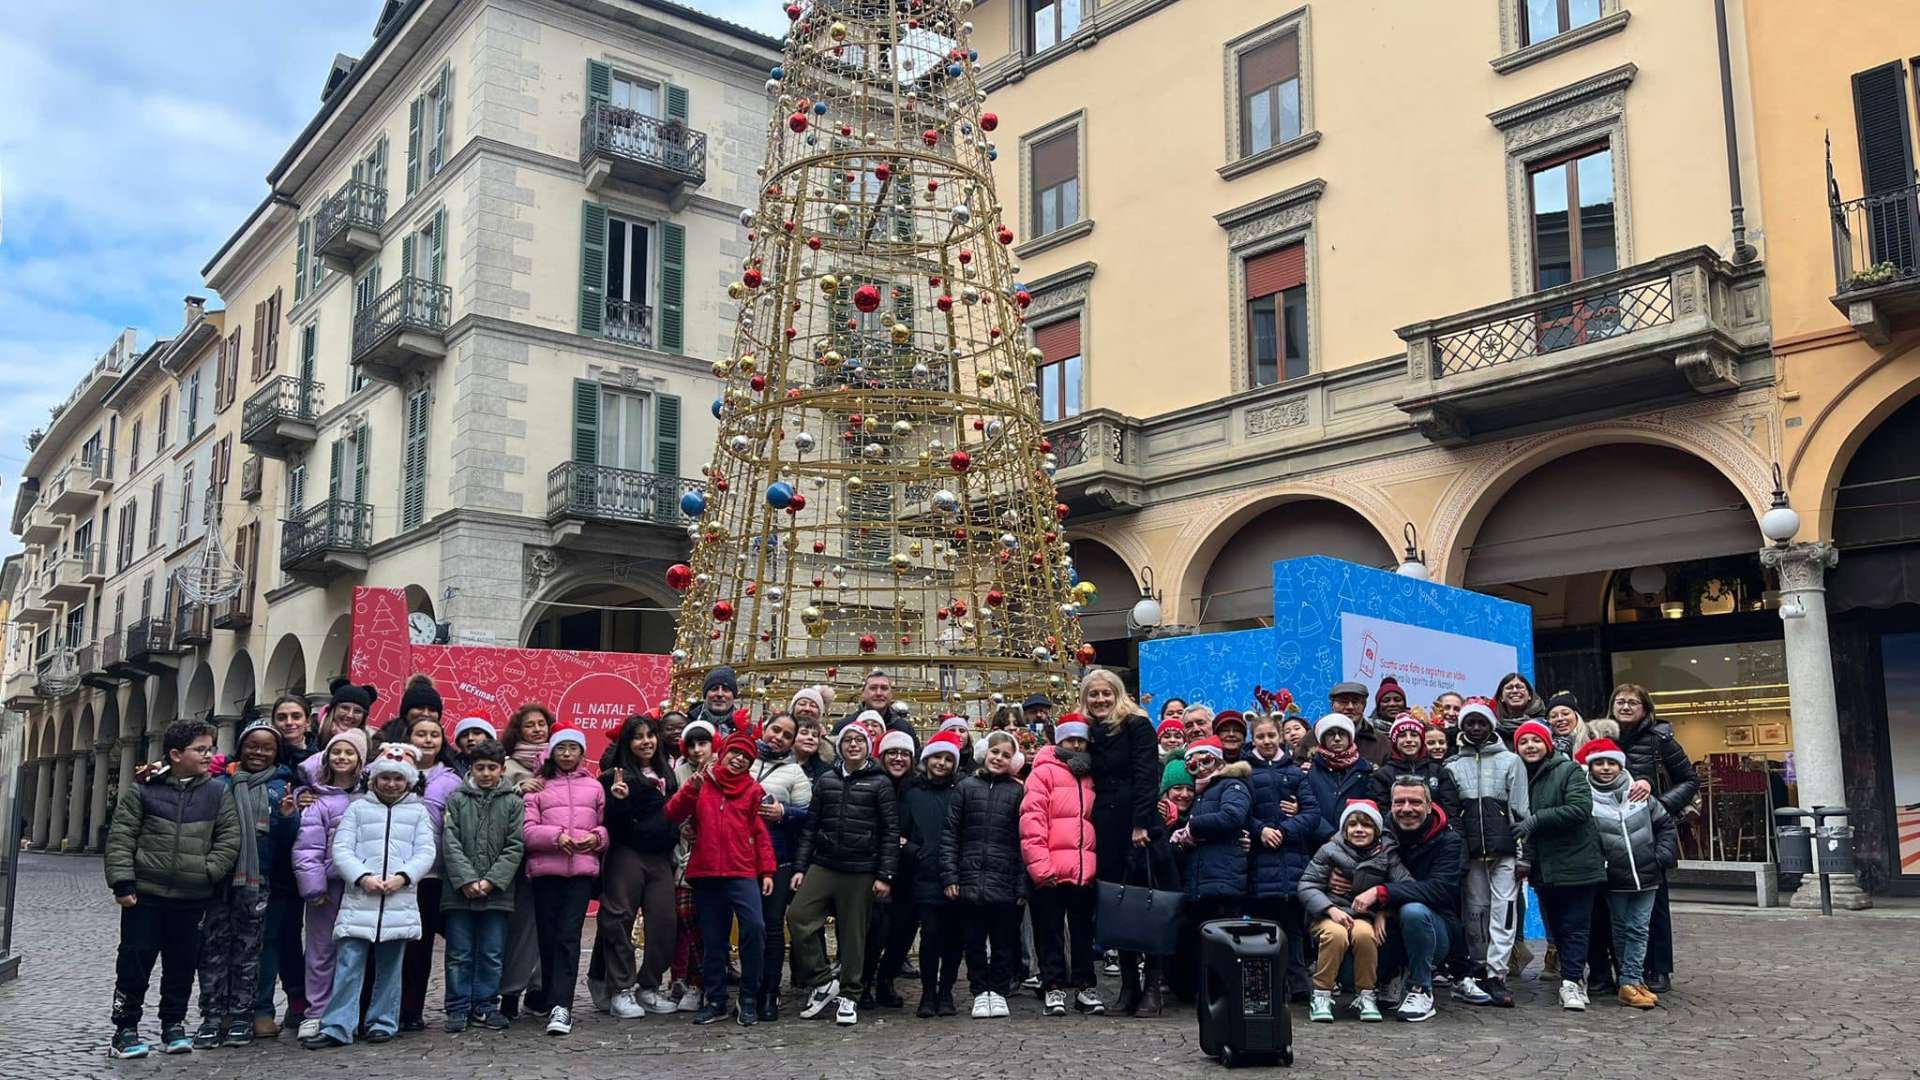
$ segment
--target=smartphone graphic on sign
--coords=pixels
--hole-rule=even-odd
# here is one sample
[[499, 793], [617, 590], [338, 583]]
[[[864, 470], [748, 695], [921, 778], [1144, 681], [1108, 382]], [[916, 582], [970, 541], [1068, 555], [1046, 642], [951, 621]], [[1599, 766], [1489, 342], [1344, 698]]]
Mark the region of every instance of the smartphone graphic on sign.
[[1373, 678], [1378, 657], [1378, 642], [1375, 635], [1370, 631], [1363, 636], [1361, 651], [1361, 662], [1357, 674], [1362, 678], [1369, 681]]

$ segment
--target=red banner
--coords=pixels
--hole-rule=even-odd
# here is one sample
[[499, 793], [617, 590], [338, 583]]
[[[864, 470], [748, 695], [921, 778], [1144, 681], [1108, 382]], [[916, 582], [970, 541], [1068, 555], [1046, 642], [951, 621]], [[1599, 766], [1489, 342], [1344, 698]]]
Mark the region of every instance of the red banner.
[[392, 716], [409, 678], [416, 673], [429, 675], [446, 704], [442, 722], [449, 731], [465, 716], [485, 716], [502, 732], [514, 709], [531, 700], [549, 706], [561, 725], [575, 727], [587, 734], [589, 761], [597, 760], [607, 739], [615, 734], [626, 716], [657, 704], [668, 696], [670, 659], [664, 655], [476, 646], [420, 646], [409, 642], [405, 593], [396, 589], [357, 587], [354, 591], [349, 673], [353, 682], [373, 685], [380, 695], [373, 714], [377, 722]]

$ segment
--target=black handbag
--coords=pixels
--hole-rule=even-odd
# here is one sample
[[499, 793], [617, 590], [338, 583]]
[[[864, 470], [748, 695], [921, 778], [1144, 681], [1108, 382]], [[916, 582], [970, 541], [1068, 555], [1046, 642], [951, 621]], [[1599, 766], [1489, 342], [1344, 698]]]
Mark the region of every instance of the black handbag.
[[1145, 858], [1147, 865], [1147, 883], [1143, 886], [1124, 880], [1118, 883], [1105, 881], [1097, 882], [1097, 902], [1095, 920], [1095, 937], [1104, 947], [1124, 952], [1137, 952], [1150, 955], [1171, 955], [1175, 953], [1184, 915], [1186, 896], [1180, 891], [1155, 888], [1152, 857]]

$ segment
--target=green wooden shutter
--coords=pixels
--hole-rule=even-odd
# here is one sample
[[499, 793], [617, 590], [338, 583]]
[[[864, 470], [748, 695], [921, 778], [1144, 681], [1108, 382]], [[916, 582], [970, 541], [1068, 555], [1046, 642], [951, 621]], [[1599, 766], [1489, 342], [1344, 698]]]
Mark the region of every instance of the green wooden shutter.
[[386, 135], [381, 135], [375, 147], [373, 172], [367, 181], [384, 196], [387, 190], [386, 183], [389, 141]]
[[307, 467], [304, 462], [289, 469], [287, 474], [288, 502], [290, 512], [297, 516], [305, 508], [305, 484]]
[[431, 281], [436, 285], [445, 284], [444, 271], [446, 244], [446, 212], [443, 206], [435, 212], [432, 224], [430, 251], [431, 255], [429, 271]]
[[450, 64], [444, 64], [440, 74], [436, 106], [435, 133], [435, 144], [430, 166], [430, 175], [435, 175], [446, 166], [451, 132], [451, 90], [452, 76]]
[[328, 492], [329, 501], [338, 502], [341, 497], [341, 486], [345, 446], [345, 437], [335, 439], [331, 447]]
[[571, 477], [570, 503], [573, 508], [591, 508], [594, 504], [598, 455], [601, 389], [599, 384], [591, 380], [577, 379], [574, 384], [573, 433], [572, 459], [575, 464]]
[[668, 83], [665, 87], [665, 106], [668, 119], [687, 123], [690, 119], [690, 95], [686, 88]]
[[[415, 235], [409, 234], [402, 237], [400, 246], [402, 266], [401, 275], [402, 280], [413, 276]], [[376, 288], [372, 294], [371, 299], [377, 299], [379, 294]]]
[[427, 444], [430, 396], [427, 389], [422, 388], [409, 395], [406, 405], [406, 422], [404, 455], [401, 528], [406, 531], [418, 527], [424, 519], [427, 473]]
[[365, 423], [356, 428], [354, 438], [356, 453], [355, 469], [353, 483], [353, 501], [359, 503], [366, 501], [368, 467], [370, 458], [370, 429]]
[[586, 84], [586, 101], [589, 111], [593, 105], [610, 103], [611, 95], [612, 69], [608, 64], [590, 59], [587, 61]]
[[670, 222], [661, 225], [659, 298], [661, 306], [657, 338], [658, 347], [664, 352], [678, 354], [684, 352], [684, 335], [683, 330], [686, 244], [684, 227]]
[[300, 220], [297, 232], [295, 294], [296, 304], [305, 298], [307, 288], [307, 271], [309, 259], [309, 247], [312, 219]]
[[655, 448], [654, 470], [669, 481], [656, 489], [656, 513], [662, 520], [669, 520], [678, 513], [680, 461], [681, 400], [677, 395], [655, 394], [654, 398], [655, 410]]
[[419, 168], [419, 159], [421, 147], [421, 124], [424, 107], [424, 98], [416, 98], [410, 103], [409, 118], [409, 129], [407, 147], [406, 192], [410, 198], [418, 189], [420, 177]]
[[590, 201], [582, 204], [581, 268], [579, 292], [579, 332], [586, 336], [598, 337], [604, 335], [608, 215], [605, 207]]

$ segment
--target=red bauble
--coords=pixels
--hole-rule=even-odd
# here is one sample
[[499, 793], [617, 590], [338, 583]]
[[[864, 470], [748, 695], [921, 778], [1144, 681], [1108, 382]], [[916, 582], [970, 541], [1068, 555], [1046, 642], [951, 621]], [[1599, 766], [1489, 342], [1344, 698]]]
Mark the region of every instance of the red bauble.
[[877, 286], [870, 284], [860, 285], [856, 290], [853, 297], [856, 308], [863, 313], [871, 313], [877, 310], [881, 302], [881, 293]]
[[796, 492], [792, 497], [786, 509], [789, 514], [796, 514], [800, 511], [805, 509], [806, 503], [805, 495]]
[[985, 131], [991, 132], [997, 129], [999, 121], [997, 114], [990, 112], [982, 114], [980, 120], [980, 127]]
[[712, 608], [712, 618], [717, 622], [726, 622], [732, 620], [734, 613], [734, 608], [730, 602], [723, 600], [715, 603]]
[[955, 599], [950, 606], [954, 615], [958, 617], [964, 617], [967, 613], [969, 609], [967, 603], [962, 599]]
[[1055, 509], [1056, 517], [1060, 520], [1064, 520], [1069, 516], [1070, 508], [1065, 502], [1056, 503]]
[[986, 601], [989, 606], [997, 608], [1004, 604], [1005, 597], [1002, 591], [996, 589], [989, 591], [986, 595]]
[[970, 455], [966, 452], [957, 450], [952, 453], [949, 460], [952, 470], [957, 473], [964, 473], [970, 468], [971, 462]]
[[1027, 308], [1032, 302], [1032, 294], [1028, 291], [1023, 289], [1017, 291], [1014, 298], [1017, 305], [1023, 309]]
[[969, 249], [962, 249], [958, 254], [958, 260], [963, 264], [969, 264], [973, 258], [973, 252]]
[[787, 15], [791, 21], [798, 21], [802, 14], [802, 9], [798, 3], [791, 3], [786, 6], [785, 10]]
[[951, 311], [954, 301], [952, 296], [943, 294], [936, 299], [936, 305], [940, 311], [945, 312]]
[[876, 178], [882, 181], [888, 180], [891, 175], [891, 168], [886, 162], [881, 162], [874, 167], [874, 174]]
[[937, 620], [944, 621], [950, 617], [950, 610], [945, 607], [937, 609], [936, 614]]
[[810, 121], [804, 112], [796, 112], [789, 117], [788, 126], [794, 133], [805, 133]]
[[1090, 666], [1096, 661], [1096, 651], [1094, 646], [1090, 644], [1083, 644], [1077, 648], [1075, 656], [1078, 663], [1082, 666]]
[[742, 281], [749, 289], [758, 289], [763, 282], [762, 272], [756, 268], [748, 268], [743, 272]]
[[996, 233], [996, 239], [1003, 245], [1011, 245], [1015, 238], [1014, 232], [1007, 226], [1001, 224]]
[[760, 374], [755, 374], [749, 379], [751, 388], [756, 391], [761, 391], [765, 389], [766, 383], [766, 379], [764, 375]]
[[939, 134], [937, 130], [929, 128], [924, 131], [921, 137], [926, 146], [932, 147], [937, 146], [939, 139]]
[[815, 235], [809, 237], [807, 241], [807, 246], [813, 250], [819, 250], [822, 246], [823, 241], [820, 236]]
[[[822, 540], [815, 540], [812, 545], [813, 550], [816, 554], [823, 553], [826, 549], [826, 543]], [[818, 584], [817, 579], [815, 584]]]
[[874, 653], [877, 649], [877, 639], [872, 635], [862, 635], [859, 639], [858, 645], [861, 652], [866, 653]]
[[694, 580], [694, 573], [687, 564], [677, 563], [670, 566], [667, 570], [665, 576], [666, 583], [675, 591], [685, 591], [690, 588]]

